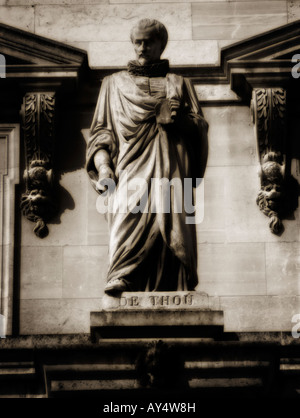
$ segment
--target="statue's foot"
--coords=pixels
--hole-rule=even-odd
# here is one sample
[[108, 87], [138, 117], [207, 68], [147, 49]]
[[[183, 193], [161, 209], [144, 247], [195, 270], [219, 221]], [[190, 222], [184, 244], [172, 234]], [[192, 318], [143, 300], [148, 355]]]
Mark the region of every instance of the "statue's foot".
[[106, 285], [104, 289], [104, 292], [107, 294], [111, 295], [115, 295], [123, 292], [130, 289], [129, 288], [129, 287], [125, 280], [121, 279], [111, 279]]

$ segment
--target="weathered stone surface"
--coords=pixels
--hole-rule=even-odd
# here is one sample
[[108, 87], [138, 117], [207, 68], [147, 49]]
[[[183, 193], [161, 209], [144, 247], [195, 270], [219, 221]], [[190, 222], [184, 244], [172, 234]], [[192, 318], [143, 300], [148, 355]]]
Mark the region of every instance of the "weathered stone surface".
[[100, 302], [100, 310], [95, 312], [91, 311], [91, 328], [92, 338], [121, 338], [119, 337], [133, 338], [172, 337], [180, 335], [187, 337], [204, 336], [211, 335], [222, 331], [223, 323], [223, 312], [218, 310], [219, 302], [219, 298], [209, 298], [207, 294], [196, 292], [182, 292], [124, 292], [118, 297], [110, 297], [105, 295]]
[[82, 333], [90, 333], [90, 311], [98, 309], [99, 303], [99, 298], [96, 299], [39, 299], [21, 300], [20, 307], [20, 333], [24, 335], [37, 334], [59, 334]]
[[34, 9], [31, 7], [12, 7], [0, 6], [0, 22], [14, 27], [32, 32], [34, 31]]
[[220, 39], [219, 41], [218, 39], [218, 44], [220, 49], [224, 48], [225, 47], [229, 46], [235, 43], [236, 41], [232, 39]]
[[[238, 101], [240, 100], [238, 96], [231, 89], [229, 84], [227, 85], [219, 84], [221, 85], [195, 85], [195, 87], [198, 97], [199, 101], [215, 101], [213, 100], [220, 101]], [[218, 60], [219, 62], [219, 57]]]
[[67, 5], [88, 4], [107, 4], [111, 1], [109, 0], [8, 0], [4, 0], [8, 6], [22, 5], [26, 5], [30, 6], [35, 5], [64, 5], [69, 6]]
[[142, 326], [146, 327], [155, 326], [193, 326], [202, 325], [223, 326], [223, 312], [221, 311], [200, 310], [186, 311], [177, 311], [141, 310], [137, 312], [128, 310], [127, 312], [118, 311], [108, 312], [110, 311], [95, 312], [91, 312], [91, 327], [108, 327], [115, 326], [113, 327], [128, 326], [132, 327]]
[[193, 39], [243, 39], [287, 23], [286, 1], [273, 1], [275, 2], [265, 1], [255, 2], [255, 7], [253, 7], [253, 2], [249, 1], [243, 2], [226, 2], [220, 3], [217, 8], [213, 2], [207, 3], [192, 4]]
[[91, 186], [89, 185], [87, 186], [88, 202], [87, 230], [87, 239], [88, 245], [108, 245], [109, 236], [108, 229], [108, 224], [104, 214], [99, 213], [97, 210], [97, 200], [99, 196]]
[[[251, 0], [229, 0], [229, 2], [248, 2]], [[267, 1], [270, 3], [270, 7], [272, 7], [272, 4], [271, 3], [278, 1], [283, 1], [281, 0], [264, 0]], [[262, 0], [252, 0], [252, 2], [259, 2]]]
[[45, 246], [41, 247], [33, 246], [31, 247], [23, 247], [21, 254], [21, 299], [37, 299], [62, 298], [62, 247], [47, 247]]
[[198, 247], [198, 269], [200, 281], [198, 289], [212, 295], [231, 295], [258, 294], [262, 295], [266, 293], [265, 268], [264, 244], [250, 243], [241, 243], [231, 244], [226, 243], [222, 244], [200, 244]]
[[231, 387], [240, 388], [251, 387], [252, 389], [263, 386], [263, 378], [240, 378], [242, 377], [235, 378], [229, 377], [231, 378], [224, 378], [202, 379], [190, 379], [189, 384], [190, 388], [200, 388], [211, 387], [209, 388], [215, 387], [227, 389]]
[[110, 311], [147, 310], [151, 309], [156, 310], [164, 310], [169, 311], [178, 310], [182, 311], [189, 310], [202, 310], [217, 309], [218, 303], [218, 298], [210, 298], [206, 293], [179, 291], [177, 292], [123, 292], [120, 297], [113, 297], [105, 295], [101, 300], [100, 305], [101, 309]]
[[72, 42], [77, 41], [83, 42], [84, 41], [123, 41], [130, 38], [129, 34], [132, 27], [138, 20], [145, 17], [154, 18], [165, 24], [168, 29], [170, 40], [177, 40], [192, 39], [191, 32], [191, 13], [190, 6], [182, 3], [173, 5], [167, 4], [153, 4], [150, 9], [148, 4], [116, 5], [96, 5], [60, 6], [36, 6], [35, 15], [35, 30], [37, 34], [45, 36], [62, 41], [68, 41]]
[[220, 297], [220, 305], [224, 312], [224, 330], [237, 332], [241, 331], [245, 332], [282, 331], [291, 332], [292, 327], [295, 325], [292, 321], [293, 316], [300, 313], [300, 297], [294, 296], [242, 296], [238, 297]]
[[224, 207], [224, 213], [226, 220], [226, 236], [228, 242], [268, 242], [287, 241], [291, 242], [299, 240], [299, 229], [297, 226], [299, 211], [295, 213], [296, 220], [284, 220], [284, 225], [285, 231], [281, 236], [277, 236], [271, 233], [268, 227], [269, 220], [259, 209], [256, 203], [256, 197], [260, 187], [260, 181], [257, 173], [258, 169], [258, 166], [238, 167], [230, 167], [224, 174], [226, 187], [225, 189], [226, 201]]
[[266, 243], [266, 265], [267, 291], [268, 295], [294, 295], [292, 296], [300, 295], [300, 284], [299, 280], [300, 264], [300, 247], [299, 242], [290, 243], [284, 242]]
[[292, 22], [297, 20], [300, 19], [300, 1], [294, 0], [290, 1], [287, 1], [288, 12], [287, 19], [288, 17], [288, 22]]
[[170, 60], [170, 65], [187, 65], [188, 62], [191, 65], [200, 65], [209, 64], [213, 65], [219, 63], [219, 52], [218, 45], [217, 41], [211, 40], [203, 40], [199, 41], [191, 40], [182, 41], [181, 39], [176, 41], [170, 41], [167, 45], [166, 49], [163, 54], [163, 58], [166, 58]]
[[[151, 4], [156, 3], [183, 3], [183, 0], [139, 0], [109, 0], [109, 1], [111, 4], [136, 3], [142, 4], [145, 3]], [[207, 2], [207, 0], [188, 0], [188, 3], [196, 3]], [[225, 1], [229, 1], [227, 0], [210, 0], [212, 1], [216, 1], [220, 2]]]
[[89, 64], [91, 68], [106, 67], [115, 67], [126, 66], [129, 60], [135, 59], [135, 56], [132, 44], [129, 40], [124, 42], [90, 42], [88, 48], [88, 54]]
[[226, 219], [224, 215], [224, 208], [226, 196], [225, 195], [225, 189], [224, 172], [222, 168], [209, 166], [206, 170], [204, 180], [204, 217], [202, 222], [196, 226], [197, 232], [197, 243], [214, 242], [224, 243], [226, 239], [225, 223]]
[[257, 159], [256, 154], [256, 145], [252, 123], [250, 117], [249, 107], [244, 106], [220, 106], [216, 107], [203, 107], [204, 115], [209, 124], [209, 151], [208, 166], [231, 166], [252, 165], [256, 164]]
[[[220, 298], [220, 310], [224, 310], [224, 323], [225, 331], [232, 332], [244, 332], [283, 331], [290, 332], [293, 325], [291, 321], [293, 315], [300, 313], [300, 297], [245, 296], [227, 297], [224, 296]], [[90, 330], [90, 312], [99, 310], [99, 299], [69, 299], [53, 300], [22, 300], [20, 313], [21, 323], [21, 334], [27, 335], [34, 334], [48, 334], [56, 333], [61, 334], [86, 332], [87, 334]]]
[[91, 298], [100, 297], [103, 293], [103, 289], [106, 282], [108, 255], [108, 251], [107, 246], [103, 246], [66, 246], [63, 250], [63, 289], [62, 293], [64, 298]]
[[63, 393], [65, 391], [89, 391], [112, 390], [131, 390], [135, 389], [136, 385], [135, 380], [131, 379], [115, 379], [111, 380], [107, 379], [106, 380], [102, 380], [96, 379], [98, 380], [53, 380], [51, 383], [51, 391]]
[[[197, 225], [198, 237], [198, 243], [211, 242], [260, 242], [295, 241], [299, 241], [299, 215], [297, 211], [295, 214], [296, 220], [284, 220], [285, 232], [278, 238], [268, 230], [268, 219], [260, 212], [256, 202], [257, 191], [259, 190], [259, 179], [257, 173], [258, 165], [248, 166], [215, 167], [211, 165], [206, 171], [204, 181], [204, 219], [201, 224]], [[213, 165], [214, 156], [211, 151], [211, 160]]]
[[[217, 41], [206, 40], [202, 41], [182, 40], [168, 42], [166, 49], [163, 53], [162, 58], [170, 59], [170, 65], [185, 65], [188, 63], [192, 65], [201, 64], [217, 64], [219, 60], [219, 51]], [[124, 42], [90, 42], [88, 48], [89, 64], [92, 68], [105, 67], [115, 67], [126, 66], [128, 61], [135, 58], [132, 44], [130, 41]]]

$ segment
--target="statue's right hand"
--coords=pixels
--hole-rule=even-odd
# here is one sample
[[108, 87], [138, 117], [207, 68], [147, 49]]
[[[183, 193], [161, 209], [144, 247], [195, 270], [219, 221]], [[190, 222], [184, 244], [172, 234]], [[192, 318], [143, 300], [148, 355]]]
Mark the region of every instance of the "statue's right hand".
[[100, 193], [100, 194], [104, 192], [108, 189], [108, 183], [107, 179], [111, 179], [113, 183], [114, 181], [115, 183], [115, 176], [113, 171], [109, 165], [110, 164], [104, 164], [100, 166], [99, 173], [98, 182], [97, 180], [96, 188]]

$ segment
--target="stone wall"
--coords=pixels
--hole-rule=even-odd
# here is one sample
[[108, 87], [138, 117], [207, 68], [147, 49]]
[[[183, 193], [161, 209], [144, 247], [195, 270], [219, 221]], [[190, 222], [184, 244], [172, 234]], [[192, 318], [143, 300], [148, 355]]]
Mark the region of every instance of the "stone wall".
[[[300, 227], [299, 208], [294, 219], [284, 221], [285, 231], [280, 237], [270, 234], [268, 220], [259, 210], [255, 202], [259, 184], [255, 137], [248, 107], [240, 105], [229, 86], [196, 86], [205, 116], [210, 124], [209, 138], [210, 152], [205, 181], [205, 219], [198, 227], [200, 290], [219, 298], [220, 309], [224, 309], [225, 329], [229, 331], [290, 331], [292, 315], [300, 313], [299, 251]], [[173, 65], [218, 64], [220, 48], [300, 18], [300, 1], [198, 1], [84, 0], [0, 0], [0, 21], [89, 51], [89, 66], [96, 68], [124, 66], [129, 59], [133, 57], [128, 36], [133, 23], [143, 17], [154, 17], [165, 23], [169, 31], [170, 41], [164, 55]], [[64, 205], [63, 212], [56, 222], [49, 225], [50, 235], [42, 240], [34, 235], [30, 221], [22, 218], [20, 285], [20, 334], [36, 334], [89, 332], [89, 312], [99, 309], [99, 299], [103, 293], [107, 262], [107, 228], [105, 220], [96, 210], [96, 194], [91, 187], [84, 169], [84, 155], [85, 139], [94, 110], [88, 108], [84, 115], [80, 114], [78, 121], [80, 128], [74, 138], [65, 138], [73, 147], [61, 151], [68, 160], [68, 167], [62, 167], [60, 177]], [[299, 161], [293, 161], [293, 173], [300, 183]]]
[[129, 38], [129, 32], [134, 22], [143, 17], [155, 18], [163, 22], [168, 28], [170, 41], [165, 52], [174, 65], [205, 64], [214, 64], [218, 62], [220, 47], [277, 27], [296, 20], [300, 18], [300, 1], [284, 0], [277, 0], [231, 1], [227, 0], [215, 1], [195, 0], [191, 1], [169, 0], [161, 1], [155, 0], [0, 0], [0, 22], [79, 47], [89, 52], [89, 62], [92, 67], [118, 66], [125, 65], [132, 54]]

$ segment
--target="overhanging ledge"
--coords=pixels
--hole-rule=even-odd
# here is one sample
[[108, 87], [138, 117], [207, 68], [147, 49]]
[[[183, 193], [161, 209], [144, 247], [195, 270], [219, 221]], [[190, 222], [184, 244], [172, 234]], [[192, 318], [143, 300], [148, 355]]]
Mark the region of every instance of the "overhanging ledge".
[[87, 55], [85, 51], [69, 46], [60, 42], [55, 41], [0, 23], [0, 53], [4, 55], [6, 60], [6, 78], [9, 79], [37, 77], [40, 79], [57, 77], [61, 78], [68, 77], [78, 77], [79, 71], [85, 66], [87, 66]]
[[107, 311], [91, 312], [91, 333], [93, 340], [112, 338], [198, 338], [216, 337], [220, 335], [223, 331], [224, 320], [222, 311], [200, 310], [189, 310], [185, 311], [179, 310], [156, 310], [147, 309], [143, 310], [115, 311]]

